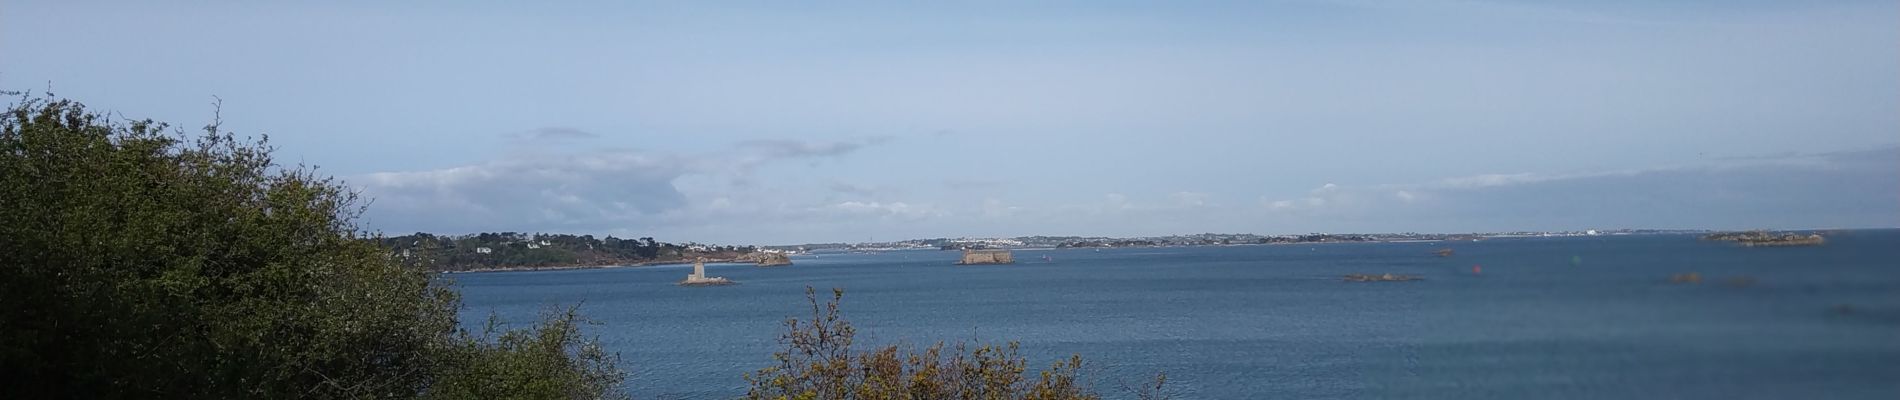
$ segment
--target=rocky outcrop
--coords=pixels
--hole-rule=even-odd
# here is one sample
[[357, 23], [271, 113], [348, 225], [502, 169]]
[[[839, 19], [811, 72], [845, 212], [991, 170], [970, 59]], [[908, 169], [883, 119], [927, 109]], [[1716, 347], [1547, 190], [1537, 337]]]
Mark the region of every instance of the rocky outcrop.
[[993, 249], [988, 250], [964, 250], [961, 258], [957, 264], [962, 265], [1005, 264], [1013, 264], [1013, 256], [1011, 252], [1007, 250]]
[[1385, 282], [1408, 281], [1421, 280], [1421, 278], [1415, 276], [1391, 274], [1389, 273], [1376, 275], [1355, 273], [1346, 275], [1344, 279], [1347, 282]]
[[700, 286], [717, 286], [732, 285], [736, 283], [722, 277], [713, 277], [709, 278], [700, 278], [702, 279], [689, 278], [678, 283], [679, 286], [695, 287]]
[[1805, 236], [1800, 236], [1791, 234], [1773, 238], [1753, 240], [1742, 240], [1737, 241], [1744, 246], [1751, 247], [1777, 247], [1800, 246], [1813, 246], [1823, 244], [1825, 241], [1823, 237], [1817, 234], [1812, 234]]
[[1747, 232], [1728, 232], [1716, 233], [1703, 236], [1702, 240], [1723, 241], [1732, 241], [1747, 247], [1777, 247], [1800, 246], [1811, 246], [1824, 244], [1825, 240], [1821, 235], [1817, 234], [1802, 235], [1794, 233], [1777, 233], [1766, 231], [1749, 231]]
[[762, 255], [756, 260], [756, 266], [763, 267], [789, 266], [793, 264], [789, 256], [781, 253], [754, 253]]
[[1699, 273], [1690, 272], [1692, 273], [1686, 273], [1674, 274], [1670, 276], [1668, 282], [1674, 284], [1697, 284], [1701, 282], [1701, 277]]

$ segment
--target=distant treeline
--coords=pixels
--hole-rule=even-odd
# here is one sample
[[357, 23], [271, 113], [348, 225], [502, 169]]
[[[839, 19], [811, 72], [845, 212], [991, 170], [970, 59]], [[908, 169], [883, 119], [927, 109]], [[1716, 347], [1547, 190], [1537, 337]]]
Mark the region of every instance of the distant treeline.
[[454, 236], [420, 233], [382, 238], [380, 243], [389, 249], [394, 256], [409, 263], [437, 271], [462, 271], [492, 269], [538, 268], [614, 265], [685, 261], [701, 257], [712, 259], [728, 259], [756, 251], [752, 246], [717, 246], [692, 243], [680, 244], [659, 242], [652, 238], [626, 239], [609, 236], [603, 239], [588, 235], [501, 232]]

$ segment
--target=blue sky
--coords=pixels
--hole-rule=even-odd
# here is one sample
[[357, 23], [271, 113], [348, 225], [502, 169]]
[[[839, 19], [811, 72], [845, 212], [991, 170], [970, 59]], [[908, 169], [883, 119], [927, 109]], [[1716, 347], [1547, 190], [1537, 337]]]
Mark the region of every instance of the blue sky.
[[210, 119], [212, 95], [222, 98], [225, 127], [244, 134], [269, 134], [282, 162], [318, 165], [374, 198], [365, 225], [388, 232], [536, 231], [605, 234], [725, 243], [788, 243], [953, 236], [1549, 230], [1561, 229], [1891, 227], [1900, 221], [1900, 21], [1896, 2], [1315, 1], [1272, 2], [1006, 2], [933, 5], [870, 3], [408, 2], [172, 2], [13, 1], [0, 6], [0, 87], [51, 91], [123, 114], [191, 125]]

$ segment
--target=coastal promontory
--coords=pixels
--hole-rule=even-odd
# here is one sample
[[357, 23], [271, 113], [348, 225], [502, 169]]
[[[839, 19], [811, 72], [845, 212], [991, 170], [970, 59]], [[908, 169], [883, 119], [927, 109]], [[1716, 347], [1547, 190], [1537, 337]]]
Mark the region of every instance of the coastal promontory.
[[783, 253], [764, 251], [742, 255], [734, 261], [747, 261], [754, 262], [757, 267], [768, 267], [789, 266], [794, 264], [788, 255]]
[[1821, 235], [1817, 234], [1802, 235], [1798, 233], [1761, 231], [1736, 232], [1724, 232], [1711, 234], [1703, 236], [1702, 240], [1721, 241], [1732, 241], [1746, 247], [1775, 247], [1812, 246], [1824, 244], [1825, 240]]

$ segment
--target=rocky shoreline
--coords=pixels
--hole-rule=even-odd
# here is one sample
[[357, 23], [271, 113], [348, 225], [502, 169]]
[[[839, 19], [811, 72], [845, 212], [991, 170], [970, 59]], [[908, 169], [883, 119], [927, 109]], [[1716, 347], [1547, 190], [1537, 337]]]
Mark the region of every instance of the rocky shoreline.
[[1700, 239], [1712, 241], [1730, 241], [1735, 242], [1745, 247], [1777, 247], [1812, 246], [1825, 244], [1825, 238], [1818, 234], [1803, 235], [1796, 233], [1783, 233], [1764, 231], [1749, 231], [1747, 232], [1724, 232], [1705, 235]]
[[[605, 265], [586, 264], [582, 265], [569, 265], [506, 267], [481, 268], [453, 271], [436, 271], [441, 273], [450, 274], [500, 272], [521, 272], [596, 269], [643, 267], [650, 266], [691, 264], [694, 260], [654, 260], [627, 264]], [[709, 259], [705, 262], [716, 263], [736, 263], [753, 262], [736, 258], [723, 258], [721, 259]]]
[[[520, 272], [621, 268], [669, 265], [692, 264], [695, 260], [685, 259], [669, 259], [637, 262], [626, 264], [604, 265], [588, 264], [566, 265], [534, 266], [480, 268], [455, 271], [436, 271], [447, 274], [497, 272]], [[703, 261], [709, 263], [753, 263], [760, 267], [777, 267], [794, 265], [789, 256], [777, 253], [754, 253], [728, 258], [708, 258]]]
[[768, 267], [789, 266], [793, 264], [789, 256], [783, 253], [765, 252], [759, 252], [740, 256], [734, 259], [734, 262], [753, 262], [759, 267]]

